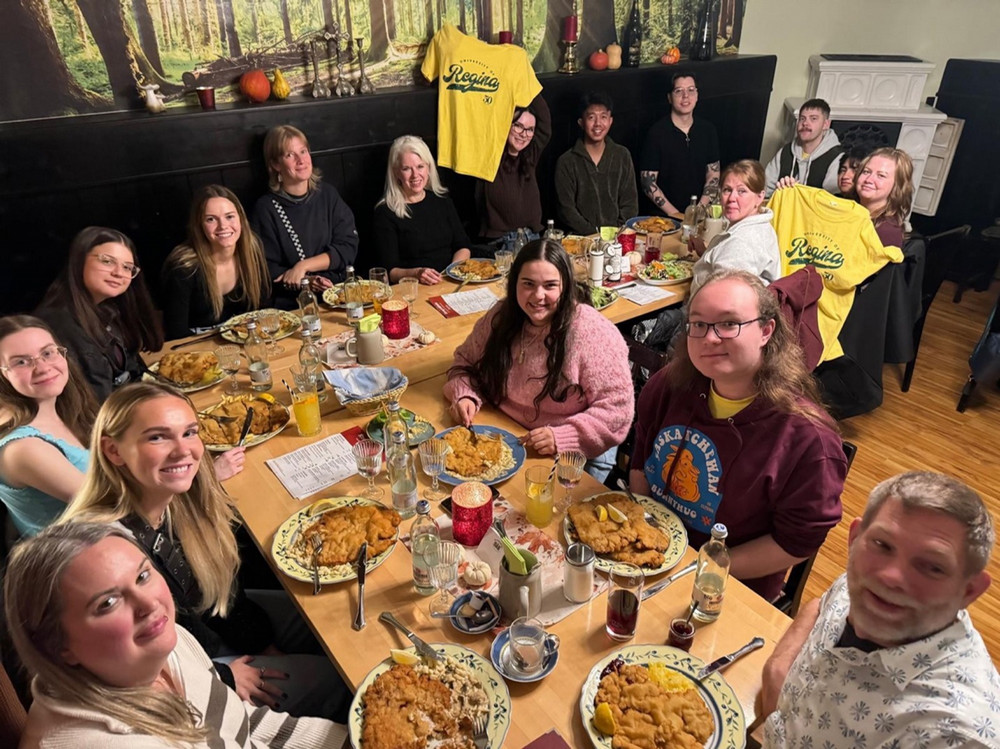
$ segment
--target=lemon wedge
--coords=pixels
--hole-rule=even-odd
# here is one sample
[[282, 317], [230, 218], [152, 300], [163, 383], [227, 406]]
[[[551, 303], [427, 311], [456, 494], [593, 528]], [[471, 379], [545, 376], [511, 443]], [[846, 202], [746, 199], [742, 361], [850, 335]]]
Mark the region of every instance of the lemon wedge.
[[609, 704], [607, 703], [599, 703], [596, 707], [593, 720], [594, 727], [603, 734], [608, 735], [614, 735], [616, 727], [614, 716]]
[[407, 650], [395, 649], [391, 649], [390, 653], [393, 661], [398, 664], [411, 666], [421, 663], [421, 658], [416, 654]]
[[334, 500], [331, 498], [325, 498], [317, 501], [308, 508], [307, 515], [311, 517], [324, 512], [334, 507]]
[[599, 504], [596, 508], [597, 513], [597, 517], [600, 522], [606, 521], [608, 517], [608, 512], [605, 506]]
[[628, 517], [620, 510], [616, 506], [608, 504], [608, 514], [612, 520], [619, 523], [623, 523], [627, 521]]

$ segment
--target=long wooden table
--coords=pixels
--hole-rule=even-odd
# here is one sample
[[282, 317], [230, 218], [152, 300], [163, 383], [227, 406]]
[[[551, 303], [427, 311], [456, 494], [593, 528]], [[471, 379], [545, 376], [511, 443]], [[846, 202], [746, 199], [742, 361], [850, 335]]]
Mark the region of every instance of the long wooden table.
[[[347, 682], [355, 688], [391, 648], [410, 646], [403, 636], [377, 620], [379, 612], [390, 611], [428, 642], [456, 642], [489, 658], [491, 635], [463, 636], [442, 620], [428, 617], [428, 599], [413, 591], [410, 552], [400, 543], [385, 563], [368, 574], [366, 598], [369, 625], [358, 633], [351, 628], [357, 601], [357, 584], [350, 582], [325, 587], [320, 596], [311, 595], [311, 585], [281, 577], [289, 592]], [[512, 698], [512, 725], [503, 746], [521, 747], [553, 727], [575, 748], [589, 745], [578, 706], [581, 687], [594, 663], [620, 646], [604, 634], [606, 597], [603, 593], [551, 628], [561, 639], [560, 659], [553, 674], [534, 684], [507, 683]], [[766, 646], [724, 672], [742, 704], [748, 728], [756, 718], [754, 703], [760, 687], [762, 666], [790, 620], [736, 580], [729, 580], [723, 612], [716, 623], [699, 628], [691, 652], [707, 661], [738, 649], [757, 634], [765, 638]], [[353, 495], [366, 485], [358, 475], [301, 502], [292, 499], [263, 462], [308, 444], [290, 425], [280, 436], [250, 450], [245, 470], [227, 483], [251, 534], [268, 558], [274, 532], [284, 520], [310, 502], [325, 496]], [[691, 579], [689, 575], [642, 604], [635, 643], [665, 643], [670, 619], [684, 612], [690, 601]], [[453, 425], [441, 394], [443, 374], [412, 385], [401, 398], [404, 406], [430, 420], [439, 429]], [[322, 438], [365, 423], [369, 417], [355, 418], [341, 410], [324, 416]], [[523, 508], [526, 498], [520, 472], [498, 488], [515, 508]], [[484, 412], [476, 422], [498, 426], [519, 435], [525, 430], [499, 412]], [[604, 489], [586, 474], [575, 496], [584, 496]], [[550, 465], [550, 459], [529, 454], [525, 467], [537, 464]], [[554, 538], [560, 538], [559, 515], [545, 531]], [[679, 566], [695, 558], [694, 552], [688, 549]], [[389, 497], [385, 473], [378, 479]], [[421, 476], [421, 491], [429, 482]]]

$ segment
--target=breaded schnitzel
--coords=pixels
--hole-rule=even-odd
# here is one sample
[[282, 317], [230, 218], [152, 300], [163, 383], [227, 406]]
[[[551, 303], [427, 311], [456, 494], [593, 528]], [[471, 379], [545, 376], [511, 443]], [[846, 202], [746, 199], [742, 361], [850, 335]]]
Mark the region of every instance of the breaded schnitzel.
[[[610, 492], [598, 495], [588, 501], [572, 505], [568, 511], [580, 540], [593, 547], [596, 553], [604, 555], [613, 560], [654, 568], [661, 566], [664, 561], [663, 552], [669, 548], [669, 538], [659, 529], [649, 524], [644, 508], [621, 494]], [[609, 514], [605, 520], [600, 520], [598, 507], [613, 506], [626, 516], [626, 521], [620, 523]]]
[[322, 513], [314, 522], [301, 528], [296, 543], [297, 551], [307, 559], [311, 558], [312, 550], [311, 537], [317, 532], [323, 540], [323, 548], [319, 556], [319, 564], [324, 567], [354, 562], [358, 555], [362, 543], [367, 542], [369, 559], [383, 552], [393, 543], [401, 517], [392, 509], [367, 505], [350, 505]]

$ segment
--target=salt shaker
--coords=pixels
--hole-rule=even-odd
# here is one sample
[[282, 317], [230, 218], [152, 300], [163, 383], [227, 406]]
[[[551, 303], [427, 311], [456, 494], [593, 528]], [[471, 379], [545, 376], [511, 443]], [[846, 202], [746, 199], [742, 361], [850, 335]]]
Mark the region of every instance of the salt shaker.
[[566, 562], [564, 577], [564, 595], [567, 600], [576, 603], [582, 603], [588, 601], [592, 596], [594, 577], [595, 553], [591, 547], [583, 543], [578, 542], [571, 544], [568, 548], [565, 556]]

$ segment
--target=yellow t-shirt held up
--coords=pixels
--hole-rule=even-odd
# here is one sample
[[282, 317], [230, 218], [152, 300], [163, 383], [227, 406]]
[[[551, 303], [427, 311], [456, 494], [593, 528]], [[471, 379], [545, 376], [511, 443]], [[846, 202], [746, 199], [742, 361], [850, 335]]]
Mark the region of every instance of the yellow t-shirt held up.
[[420, 71], [430, 82], [439, 77], [437, 164], [490, 182], [494, 179], [503, 153], [515, 108], [527, 106], [542, 90], [524, 49], [513, 44], [491, 45], [466, 35], [448, 22], [433, 36]]

